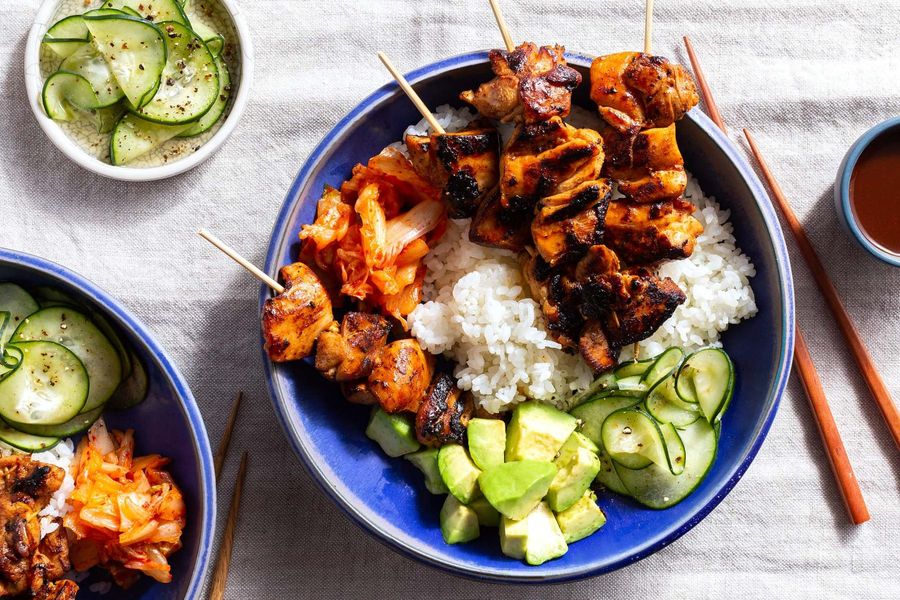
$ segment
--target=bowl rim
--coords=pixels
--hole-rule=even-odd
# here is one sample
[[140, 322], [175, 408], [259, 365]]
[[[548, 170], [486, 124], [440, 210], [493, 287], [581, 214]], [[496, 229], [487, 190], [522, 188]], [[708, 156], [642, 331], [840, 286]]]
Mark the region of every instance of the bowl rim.
[[0, 264], [9, 264], [27, 269], [66, 283], [75, 287], [108, 313], [112, 313], [123, 325], [135, 335], [146, 348], [177, 394], [184, 415], [193, 434], [191, 441], [201, 469], [200, 491], [202, 498], [200, 536], [197, 555], [194, 561], [189, 584], [184, 599], [198, 598], [206, 580], [216, 518], [217, 498], [212, 453], [204, 422], [198, 406], [185, 380], [168, 354], [160, 345], [146, 327], [128, 310], [94, 283], [66, 267], [52, 261], [24, 252], [0, 247]]
[[[561, 569], [553, 573], [533, 576], [496, 569], [473, 568], [463, 563], [454, 564], [436, 560], [429, 552], [393, 537], [371, 518], [371, 511], [356, 506], [342, 494], [340, 482], [331, 481], [321, 467], [312, 460], [307, 441], [290, 420], [288, 407], [273, 364], [265, 353], [260, 334], [260, 346], [270, 396], [278, 419], [293, 449], [312, 477], [341, 510], [377, 540], [401, 554], [438, 569], [477, 580], [522, 584], [567, 582], [610, 572], [647, 557], [671, 543], [692, 528], [719, 504], [741, 478], [758, 452], [772, 424], [788, 379], [793, 355], [795, 310], [790, 261], [782, 231], [772, 203], [755, 172], [732, 141], [704, 114], [694, 111], [686, 115], [705, 131], [739, 170], [755, 198], [756, 207], [767, 227], [769, 241], [776, 256], [780, 294], [783, 300], [781, 342], [776, 373], [766, 399], [770, 404], [754, 435], [754, 440], [726, 482], [701, 509], [665, 535], [658, 535], [634, 552], [623, 554], [604, 564]], [[307, 158], [290, 188], [275, 220], [266, 257], [265, 271], [274, 277], [280, 266], [276, 260], [287, 233], [287, 224], [301, 204], [294, 201], [314, 169], [321, 161], [328, 158], [336, 141], [375, 106], [402, 92], [396, 82], [390, 82], [371, 93], [345, 115], [324, 137]], [[488, 61], [488, 50], [478, 50], [434, 61], [405, 75], [411, 84], [460, 68]], [[566, 52], [570, 64], [589, 68], [593, 57], [585, 54]], [[269, 295], [269, 289], [263, 284], [259, 289], [260, 311]]]
[[44, 34], [53, 22], [53, 16], [62, 0], [42, 0], [28, 34], [24, 56], [24, 67], [27, 101], [39, 125], [50, 140], [66, 157], [87, 170], [111, 179], [126, 181], [153, 181], [168, 178], [190, 170], [207, 159], [220, 148], [235, 129], [247, 106], [252, 85], [254, 65], [254, 51], [249, 27], [239, 8], [236, 0], [213, 0], [221, 4], [233, 22], [240, 49], [241, 80], [230, 111], [218, 131], [197, 150], [189, 155], [164, 165], [145, 168], [110, 165], [88, 154], [54, 121], [45, 114], [41, 105], [40, 98], [43, 82], [40, 71], [40, 48]]
[[889, 252], [878, 245], [863, 231], [854, 212], [851, 201], [850, 185], [853, 172], [859, 159], [864, 151], [878, 138], [889, 130], [900, 127], [900, 116], [883, 121], [864, 132], [851, 146], [845, 156], [838, 170], [837, 180], [834, 188], [835, 198], [841, 220], [859, 244], [872, 255], [884, 262], [896, 267], [900, 267], [900, 255]]

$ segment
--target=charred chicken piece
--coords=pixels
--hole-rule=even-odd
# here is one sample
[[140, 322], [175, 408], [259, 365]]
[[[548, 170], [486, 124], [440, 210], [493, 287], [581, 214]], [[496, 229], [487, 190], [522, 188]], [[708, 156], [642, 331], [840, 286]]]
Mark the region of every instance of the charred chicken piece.
[[419, 442], [426, 446], [437, 447], [450, 443], [463, 444], [468, 423], [474, 410], [474, 403], [470, 394], [464, 393], [457, 387], [453, 377], [445, 373], [437, 373], [426, 393], [416, 415], [416, 435]]
[[544, 260], [551, 266], [564, 262], [578, 259], [592, 246], [602, 242], [605, 217], [611, 194], [611, 187], [608, 180], [586, 181], [572, 190], [544, 198], [538, 205], [536, 215], [531, 224], [531, 233], [536, 248]]
[[376, 399], [383, 410], [390, 413], [405, 411], [416, 412], [431, 381], [434, 368], [434, 358], [424, 351], [415, 339], [403, 339], [388, 344], [380, 350], [368, 380], [369, 391]]
[[298, 262], [283, 267], [280, 272], [280, 277], [283, 281], [286, 289], [283, 293], [266, 300], [263, 311], [262, 322], [266, 351], [273, 362], [283, 362], [304, 358], [312, 353], [314, 344], [320, 333], [331, 325], [333, 321], [332, 305], [327, 290], [312, 269], [304, 263]]
[[62, 525], [62, 519], [56, 519], [58, 528], [46, 536], [40, 543], [33, 559], [32, 578], [30, 589], [34, 600], [74, 600], [79, 588], [75, 582], [62, 579], [72, 568], [69, 558], [69, 549], [67, 535]]
[[597, 132], [587, 129], [578, 129], [565, 123], [557, 116], [547, 121], [519, 127], [513, 135], [501, 159], [501, 203], [504, 208], [519, 212], [531, 213], [538, 201], [544, 197], [572, 190], [584, 182], [600, 179], [604, 159], [603, 140]]
[[449, 208], [450, 218], [468, 218], [474, 214], [487, 194], [496, 186], [499, 176], [499, 136], [495, 128], [480, 127], [458, 132], [421, 136], [407, 135], [405, 141], [416, 172], [443, 190], [442, 196]]
[[473, 91], [465, 91], [459, 96], [462, 100], [473, 105], [483, 116], [507, 122], [522, 119], [527, 123], [546, 120], [552, 117], [565, 117], [570, 113], [572, 92], [581, 82], [582, 78], [580, 73], [567, 65], [564, 55], [566, 49], [559, 45], [539, 47], [532, 42], [525, 42], [512, 51], [492, 50], [489, 54], [492, 69], [496, 77]]
[[610, 370], [617, 365], [620, 347], [611, 345], [600, 321], [593, 320], [586, 323], [579, 338], [578, 347], [581, 356], [592, 370], [598, 373]]
[[498, 248], [521, 252], [531, 240], [529, 226], [532, 216], [526, 212], [518, 212], [504, 208], [501, 203], [500, 198], [499, 188], [495, 188], [485, 199], [481, 204], [471, 222], [469, 233], [469, 239], [474, 243], [489, 247]]
[[703, 225], [692, 216], [695, 206], [684, 200], [678, 200], [647, 204], [636, 204], [621, 200], [610, 202], [606, 213], [604, 237], [605, 244], [632, 265], [650, 264], [667, 259], [680, 259], [689, 257], [693, 252], [697, 237], [703, 232]]
[[343, 382], [340, 383], [340, 389], [346, 400], [352, 403], [364, 405], [378, 405], [378, 399], [372, 394], [367, 380], [357, 380], [359, 381]]
[[611, 126], [624, 133], [634, 133], [642, 129], [668, 126], [674, 123], [700, 101], [694, 81], [684, 67], [665, 58], [637, 52], [624, 52], [599, 57], [594, 60], [591, 67], [591, 99], [598, 104], [600, 116]]
[[533, 297], [538, 303], [544, 316], [550, 337], [565, 348], [574, 349], [578, 347], [578, 340], [585, 322], [580, 310], [581, 298], [581, 290], [571, 275], [570, 269], [552, 268], [539, 254], [525, 259], [523, 272]]
[[16, 596], [25, 592], [34, 592], [36, 598], [54, 596], [41, 596], [44, 592], [49, 593], [57, 588], [61, 590], [72, 586], [54, 586], [53, 582], [63, 576], [70, 568], [68, 557], [68, 544], [61, 527], [56, 534], [49, 534], [42, 543], [40, 539], [41, 530], [38, 513], [45, 508], [53, 494], [61, 486], [65, 473], [59, 467], [43, 464], [32, 460], [26, 456], [16, 455], [0, 459], [0, 597]]
[[649, 129], [640, 132], [635, 135], [623, 134], [611, 127], [607, 127], [602, 134], [607, 152], [608, 160], [604, 166], [604, 173], [618, 182], [618, 190], [634, 202], [655, 202], [663, 200], [679, 198], [686, 188], [687, 178], [684, 168], [684, 161], [677, 144], [674, 124], [666, 127]]
[[335, 322], [319, 335], [314, 366], [328, 379], [342, 382], [366, 378], [371, 373], [378, 352], [385, 345], [392, 326], [389, 320], [381, 315], [359, 312], [349, 312], [343, 317], [339, 331]]

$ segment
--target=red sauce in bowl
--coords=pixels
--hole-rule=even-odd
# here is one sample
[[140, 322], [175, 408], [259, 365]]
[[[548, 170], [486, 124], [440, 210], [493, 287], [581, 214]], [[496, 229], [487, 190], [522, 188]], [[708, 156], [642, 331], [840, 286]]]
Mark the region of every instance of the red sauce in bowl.
[[900, 256], [900, 126], [889, 130], [876, 137], [861, 154], [851, 175], [850, 186], [850, 202], [856, 219], [865, 235], [874, 243], [886, 251]]

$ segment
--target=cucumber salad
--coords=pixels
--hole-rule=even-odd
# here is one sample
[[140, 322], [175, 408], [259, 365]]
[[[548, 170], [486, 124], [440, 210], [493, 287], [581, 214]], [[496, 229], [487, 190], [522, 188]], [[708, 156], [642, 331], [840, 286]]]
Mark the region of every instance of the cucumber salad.
[[24, 452], [38, 452], [50, 449], [61, 440], [89, 429], [107, 408], [124, 409], [137, 405], [145, 399], [148, 389], [147, 373], [140, 359], [125, 345], [113, 326], [100, 313], [54, 288], [37, 286], [29, 291], [14, 283], [0, 283], [0, 441]]
[[443, 537], [447, 544], [464, 543], [478, 538], [483, 527], [498, 527], [502, 553], [536, 566], [567, 553], [568, 545], [593, 534], [606, 523], [606, 516], [597, 503], [597, 493], [610, 492], [628, 497], [650, 509], [665, 509], [680, 503], [703, 481], [715, 459], [722, 417], [731, 401], [734, 385], [734, 365], [721, 348], [704, 348], [686, 356], [681, 348], [671, 347], [652, 359], [626, 362], [596, 380], [591, 387], [572, 399], [573, 407], [568, 413], [546, 404], [529, 400], [516, 406], [508, 423], [501, 418], [472, 418], [467, 425], [466, 444], [421, 449], [411, 419], [404, 414], [390, 414], [377, 407], [373, 412], [366, 432], [390, 457], [402, 456], [423, 472], [428, 492], [448, 495], [438, 516]]
[[114, 165], [127, 165], [176, 138], [196, 138], [209, 131], [225, 117], [231, 90], [229, 71], [223, 56], [226, 46], [225, 37], [209, 26], [179, 0], [106, 0], [97, 8], [62, 18], [49, 28], [43, 39], [43, 45], [50, 50], [54, 69], [46, 79], [40, 96], [47, 115], [55, 121], [85, 123], [107, 139], [109, 162]]

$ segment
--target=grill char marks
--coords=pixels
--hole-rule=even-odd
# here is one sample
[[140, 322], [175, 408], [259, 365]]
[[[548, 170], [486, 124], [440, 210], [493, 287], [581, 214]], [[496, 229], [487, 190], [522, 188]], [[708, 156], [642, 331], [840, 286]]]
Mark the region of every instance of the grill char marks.
[[474, 404], [470, 394], [464, 394], [457, 387], [452, 376], [439, 371], [435, 376], [416, 414], [416, 433], [418, 441], [426, 446], [437, 447], [450, 443], [463, 444], [468, 423], [474, 410]]
[[590, 247], [603, 241], [605, 217], [611, 196], [611, 188], [607, 180], [588, 181], [570, 191], [545, 198], [538, 205], [536, 215], [531, 224], [531, 234], [536, 248], [546, 262], [552, 266], [580, 258]]

